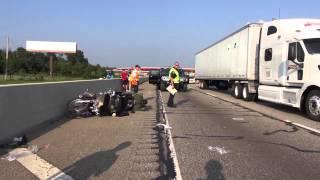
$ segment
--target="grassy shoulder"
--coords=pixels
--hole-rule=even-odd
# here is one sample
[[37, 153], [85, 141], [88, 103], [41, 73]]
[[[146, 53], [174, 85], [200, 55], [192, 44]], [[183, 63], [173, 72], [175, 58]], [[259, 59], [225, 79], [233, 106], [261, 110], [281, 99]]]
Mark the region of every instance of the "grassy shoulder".
[[38, 75], [12, 75], [7, 77], [7, 80], [4, 80], [4, 76], [2, 75], [0, 75], [0, 85], [13, 84], [17, 84], [32, 83], [51, 82], [67, 81], [82, 80], [86, 80], [85, 78], [81, 77], [73, 77], [59, 76], [55, 76], [52, 78], [48, 76]]

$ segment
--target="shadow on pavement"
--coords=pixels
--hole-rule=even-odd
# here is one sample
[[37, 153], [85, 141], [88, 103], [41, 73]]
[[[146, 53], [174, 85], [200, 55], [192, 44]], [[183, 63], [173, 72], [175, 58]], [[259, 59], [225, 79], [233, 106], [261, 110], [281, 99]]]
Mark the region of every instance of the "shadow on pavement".
[[[232, 114], [228, 112], [224, 113], [218, 112], [214, 112], [214, 110], [210, 111], [200, 112], [202, 111], [191, 111], [193, 110], [186, 111], [188, 110], [184, 111], [179, 110], [179, 106], [177, 106], [177, 108], [168, 108], [167, 114], [171, 114], [180, 115], [178, 114], [187, 115], [187, 114], [194, 115], [212, 115], [229, 117], [235, 117], [239, 116], [244, 117], [263, 117], [263, 115], [257, 114], [240, 114], [242, 115], [236, 114]], [[174, 111], [172, 110], [174, 109]]]
[[180, 101], [176, 103], [177, 106], [185, 103], [189, 101], [189, 99], [182, 99], [184, 100], [180, 100]]
[[188, 134], [184, 134], [188, 136], [200, 137], [204, 137], [207, 138], [205, 137], [212, 138], [224, 138], [224, 140], [237, 140], [244, 139], [244, 137], [242, 136], [223, 136], [215, 135], [217, 136], [212, 135], [208, 136], [209, 135], [200, 135]]
[[280, 146], [286, 147], [297, 151], [299, 152], [308, 153], [320, 153], [320, 151], [314, 150], [301, 149], [294, 146], [282, 143], [277, 143], [265, 141], [247, 140], [250, 142], [258, 143], [267, 144], [275, 145]]
[[133, 143], [130, 142], [125, 142], [118, 145], [118, 146], [113, 149], [104, 151], [100, 151], [90, 155], [76, 162], [72, 165], [64, 169], [63, 171], [75, 179], [88, 179], [93, 176], [98, 176], [109, 169], [116, 161], [118, 159], [119, 155], [117, 155], [117, 152], [122, 150], [128, 147]]
[[262, 134], [264, 135], [272, 135], [280, 132], [289, 133], [297, 132], [299, 129], [293, 126], [292, 127], [291, 126], [292, 130], [282, 130], [282, 129], [269, 132], [266, 132]]
[[147, 100], [148, 100], [148, 101], [156, 98], [154, 97], [148, 97], [144, 99]]
[[172, 136], [173, 139], [192, 139], [192, 137], [182, 136]]
[[147, 111], [152, 110], [152, 106], [149, 105], [145, 106], [145, 107], [143, 111]]
[[219, 161], [215, 160], [212, 160], [208, 161], [205, 167], [206, 173], [207, 173], [207, 177], [205, 178], [201, 178], [197, 180], [205, 180], [203, 179], [210, 180], [225, 180], [225, 177], [222, 171], [223, 169], [223, 167]]
[[[254, 103], [271, 108], [288, 113], [299, 115], [305, 118], [308, 118], [304, 113], [300, 111], [296, 108], [293, 107], [280, 104], [277, 104], [265, 101], [259, 100]], [[231, 95], [231, 91], [221, 90], [211, 89], [211, 88], [208, 90], [215, 91], [228, 95], [232, 96]]]

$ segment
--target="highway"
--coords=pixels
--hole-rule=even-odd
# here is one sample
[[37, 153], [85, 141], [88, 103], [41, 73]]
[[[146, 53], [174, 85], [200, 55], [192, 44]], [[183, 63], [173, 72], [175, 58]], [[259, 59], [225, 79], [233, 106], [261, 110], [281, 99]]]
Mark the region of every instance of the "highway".
[[[181, 172], [182, 179], [295, 179], [320, 179], [320, 173], [318, 169], [320, 158], [320, 149], [319, 136], [312, 134], [305, 130], [284, 123], [276, 119], [268, 117], [256, 111], [243, 107], [247, 102], [241, 102], [241, 100], [235, 100], [224, 92], [218, 92], [210, 90], [199, 90], [195, 88], [185, 93], [179, 93], [176, 98], [177, 108], [167, 108], [166, 111], [169, 122], [172, 128], [172, 136], [174, 143], [179, 165]], [[252, 107], [262, 111], [274, 111], [267, 105], [250, 102]], [[299, 119], [300, 113], [297, 113], [298, 110], [292, 108], [295, 118]], [[301, 122], [314, 123], [309, 120], [300, 119]], [[201, 92], [209, 93], [219, 98], [210, 96]], [[163, 93], [166, 100], [168, 93]], [[281, 116], [285, 113], [292, 113], [288, 112], [282, 112]]]
[[[42, 147], [43, 145], [50, 144], [49, 148], [41, 150], [36, 154], [74, 179], [153, 179], [162, 177], [159, 150], [159, 141], [158, 132], [153, 129], [157, 123], [156, 88], [146, 83], [142, 85], [140, 90], [144, 93], [144, 97], [149, 101], [145, 111], [138, 111], [127, 116], [119, 117], [106, 116], [102, 117], [94, 116], [86, 118], [78, 118], [63, 120], [54, 123], [36, 133], [36, 138], [28, 143]], [[0, 179], [39, 179], [35, 176], [46, 172], [36, 173], [28, 171], [27, 168], [40, 165], [36, 164], [30, 164], [22, 165], [16, 161], [9, 162], [5, 160], [0, 160]], [[49, 177], [55, 179], [55, 177]]]
[[[225, 91], [201, 90], [192, 85], [187, 92], [179, 92], [175, 98], [176, 108], [164, 108], [167, 120], [172, 128], [171, 132], [178, 164], [173, 164], [181, 170], [177, 175], [183, 179], [283, 179], [320, 179], [320, 173], [318, 169], [320, 158], [320, 144], [319, 135], [281, 121], [286, 119], [320, 130], [320, 124], [305, 118], [297, 109], [261, 102], [245, 102], [232, 97]], [[36, 154], [38, 159], [42, 159], [61, 171], [67, 178], [76, 179], [167, 179], [173, 178], [169, 175], [173, 168], [167, 158], [171, 155], [162, 139], [167, 135], [156, 129], [156, 124], [162, 121], [160, 101], [167, 102], [168, 92], [159, 92], [154, 86], [144, 82], [140, 89], [148, 101], [148, 105], [145, 111], [139, 111], [123, 117], [96, 117], [63, 119], [49, 125], [40, 131], [34, 132], [33, 137], [29, 143], [40, 147], [49, 144], [49, 148], [43, 148]], [[48, 173], [48, 169], [39, 167], [43, 172], [33, 170], [39, 166], [38, 162], [32, 163], [23, 163], [17, 160], [10, 162], [1, 158], [0, 163], [0, 179], [37, 179], [43, 174]], [[57, 179], [56, 174], [46, 178]], [[6, 157], [2, 151], [2, 157]]]

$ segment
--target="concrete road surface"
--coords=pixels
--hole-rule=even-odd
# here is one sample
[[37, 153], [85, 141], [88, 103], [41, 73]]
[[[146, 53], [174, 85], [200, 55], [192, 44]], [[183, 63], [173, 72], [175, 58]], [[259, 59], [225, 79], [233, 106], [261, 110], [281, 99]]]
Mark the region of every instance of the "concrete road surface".
[[[191, 179], [284, 179], [292, 180], [295, 179], [320, 179], [319, 163], [320, 161], [320, 140], [319, 136], [311, 134], [308, 131], [285, 124], [277, 120], [265, 116], [260, 113], [220, 99], [227, 95], [217, 93], [219, 99], [206, 95], [194, 90], [190, 90], [184, 93], [178, 93], [175, 99], [178, 108], [166, 108], [169, 122], [172, 127], [173, 139], [181, 172], [182, 178], [186, 180]], [[163, 100], [167, 102], [168, 92], [163, 92]], [[277, 113], [271, 108], [267, 106], [270, 113]], [[261, 104], [259, 108], [265, 107]], [[299, 120], [296, 116], [287, 116], [294, 117]], [[316, 123], [311, 121], [311, 124]]]
[[[305, 130], [284, 123], [266, 115], [276, 116], [280, 119], [288, 119], [314, 128], [319, 129], [319, 123], [307, 119], [295, 109], [266, 103], [244, 102], [233, 98], [224, 92], [190, 90], [186, 92], [178, 93], [175, 99], [178, 108], [166, 108], [167, 117], [172, 128], [171, 132], [181, 173], [182, 179], [291, 179], [320, 179], [319, 163], [320, 159], [320, 141], [319, 136], [312, 134]], [[160, 119], [158, 94], [155, 87], [146, 83], [140, 87], [148, 101], [147, 111], [137, 113], [122, 117], [100, 117], [78, 118], [66, 121], [62, 120], [49, 125], [41, 131], [33, 133], [38, 135], [29, 143], [41, 147], [49, 143], [49, 148], [40, 150], [36, 155], [73, 179], [167, 179], [163, 174], [167, 171], [172, 171], [172, 166], [165, 166], [162, 154], [168, 150], [163, 148], [160, 133], [153, 129]], [[25, 163], [24, 165], [16, 160], [11, 162], [0, 159], [0, 179], [39, 179], [29, 170], [39, 165], [32, 163]], [[162, 91], [163, 101], [167, 101], [168, 93]], [[209, 93], [219, 98], [203, 94], [203, 92]]]
[[[47, 129], [50, 130], [29, 143], [40, 147], [46, 144], [50, 144], [49, 148], [41, 150], [37, 155], [43, 159], [61, 170], [74, 179], [156, 179], [162, 176], [159, 157], [159, 141], [158, 132], [152, 129], [157, 122], [156, 92], [155, 87], [146, 83], [141, 86], [141, 90], [148, 101], [148, 105], [145, 111], [138, 111], [134, 114], [122, 117], [95, 117], [73, 119], [69, 121], [51, 124]], [[38, 179], [17, 161], [9, 162], [5, 160], [0, 160], [0, 179], [6, 180], [13, 179]], [[31, 164], [27, 166], [35, 166], [37, 165]]]

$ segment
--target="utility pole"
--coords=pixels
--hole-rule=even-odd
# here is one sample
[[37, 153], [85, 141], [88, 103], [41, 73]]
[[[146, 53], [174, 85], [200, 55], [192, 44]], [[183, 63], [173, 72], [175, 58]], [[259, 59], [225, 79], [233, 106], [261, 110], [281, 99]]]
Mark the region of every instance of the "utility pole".
[[7, 37], [6, 48], [6, 59], [5, 74], [5, 80], [7, 80], [8, 70], [8, 65], [9, 51], [9, 36]]
[[281, 8], [279, 8], [278, 11], [278, 19], [282, 18], [281, 17]]
[[50, 73], [49, 73], [51, 80], [53, 77], [53, 54], [50, 53], [49, 56], [49, 63]]

